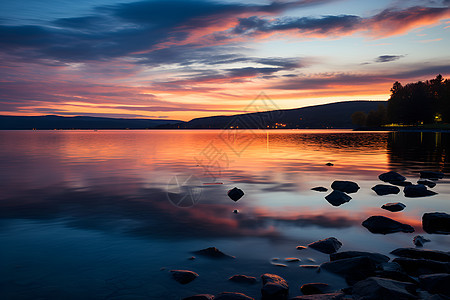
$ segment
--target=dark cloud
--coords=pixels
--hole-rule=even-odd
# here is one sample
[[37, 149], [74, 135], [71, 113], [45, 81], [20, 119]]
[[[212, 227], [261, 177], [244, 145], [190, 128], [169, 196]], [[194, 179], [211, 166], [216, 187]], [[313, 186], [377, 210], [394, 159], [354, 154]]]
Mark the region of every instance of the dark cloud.
[[405, 56], [403, 55], [380, 55], [382, 56], [378, 56], [375, 60], [375, 62], [383, 63], [384, 62], [390, 62], [398, 60], [403, 57]]

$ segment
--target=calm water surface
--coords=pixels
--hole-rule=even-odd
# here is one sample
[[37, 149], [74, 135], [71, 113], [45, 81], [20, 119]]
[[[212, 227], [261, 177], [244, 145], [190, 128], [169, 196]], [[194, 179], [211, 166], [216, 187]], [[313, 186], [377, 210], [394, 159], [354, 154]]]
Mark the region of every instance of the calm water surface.
[[[299, 251], [296, 246], [333, 236], [343, 242], [342, 250], [360, 250], [387, 253], [398, 247], [411, 247], [413, 235], [422, 234], [433, 240], [425, 246], [431, 249], [449, 250], [450, 238], [444, 235], [427, 235], [421, 229], [421, 217], [424, 212], [439, 211], [449, 212], [450, 180], [440, 180], [434, 190], [440, 194], [425, 198], [404, 198], [402, 191], [399, 195], [377, 196], [371, 189], [378, 181], [378, 174], [391, 170], [398, 171], [415, 184], [419, 170], [441, 171], [449, 174], [450, 135], [443, 133], [404, 133], [304, 130], [250, 131], [1, 131], [0, 139], [0, 299], [180, 299], [197, 293], [242, 292], [259, 299], [260, 285], [244, 286], [226, 281], [229, 276], [240, 273], [258, 277], [265, 272], [277, 273], [289, 280], [291, 296], [302, 295], [299, 288], [303, 283], [319, 281], [328, 283], [337, 289], [346, 286], [344, 280], [329, 274], [299, 267], [299, 263], [287, 263], [287, 269], [270, 264], [272, 257], [299, 257], [303, 264], [319, 264], [328, 260], [328, 256], [310, 249]], [[353, 180], [361, 187], [350, 202], [334, 208], [324, 199], [325, 193], [310, 191], [315, 186], [329, 187], [334, 180]], [[417, 232], [385, 235], [370, 234], [360, 223], [371, 215], [384, 215], [412, 225]], [[189, 261], [193, 251], [212, 246], [237, 257], [232, 261], [223, 262], [200, 257]], [[188, 269], [199, 273], [200, 277], [188, 285], [180, 285], [169, 277], [169, 269]], [[407, 207], [403, 212], [391, 213], [380, 208], [384, 203], [402, 201]], [[245, 196], [237, 202], [230, 200], [225, 193], [235, 186], [244, 190]], [[335, 166], [325, 166], [330, 161]]]

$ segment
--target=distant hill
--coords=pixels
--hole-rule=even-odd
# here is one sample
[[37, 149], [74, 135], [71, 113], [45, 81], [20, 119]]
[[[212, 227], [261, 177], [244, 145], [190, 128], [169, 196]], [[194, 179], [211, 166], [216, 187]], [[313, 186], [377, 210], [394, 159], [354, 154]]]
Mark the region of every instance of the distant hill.
[[166, 125], [166, 126], [180, 123], [184, 123], [182, 121], [157, 119], [130, 119], [114, 118], [92, 117], [79, 116], [73, 117], [66, 117], [51, 115], [45, 116], [0, 116], [0, 130], [25, 130], [36, 129], [40, 130], [63, 129], [146, 129], [155, 128], [159, 126]]
[[274, 111], [227, 116], [220, 116], [197, 118], [185, 123], [176, 125], [182, 128], [237, 128], [313, 128], [351, 128], [355, 127], [351, 120], [351, 115], [357, 111], [363, 111], [367, 113], [372, 110], [377, 110], [379, 104], [387, 105], [387, 101], [347, 101], [345, 102], [340, 102], [293, 109], [279, 110]]

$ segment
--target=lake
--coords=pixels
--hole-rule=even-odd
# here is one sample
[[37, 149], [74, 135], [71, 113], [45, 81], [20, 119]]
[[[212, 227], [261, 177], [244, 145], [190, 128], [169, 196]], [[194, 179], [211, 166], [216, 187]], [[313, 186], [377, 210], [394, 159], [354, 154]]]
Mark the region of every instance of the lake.
[[[97, 131], [0, 131], [0, 299], [178, 299], [200, 293], [216, 294], [223, 291], [242, 292], [259, 300], [261, 284], [245, 285], [229, 282], [227, 278], [237, 273], [258, 277], [264, 273], [275, 273], [285, 278], [290, 283], [290, 296], [301, 295], [300, 285], [310, 282], [324, 282], [339, 290], [347, 285], [342, 278], [312, 269], [299, 268], [299, 264], [319, 264], [329, 260], [329, 256], [312, 249], [298, 251], [295, 247], [328, 237], [335, 237], [343, 243], [341, 251], [352, 250], [372, 251], [387, 254], [398, 247], [413, 247], [412, 238], [419, 233], [432, 240], [425, 247], [437, 250], [450, 250], [450, 236], [425, 234], [422, 229], [421, 218], [424, 212], [449, 212], [450, 180], [444, 177], [433, 189], [438, 195], [422, 198], [406, 198], [403, 194], [378, 196], [370, 188], [379, 183], [378, 175], [389, 170], [398, 171], [414, 184], [419, 178], [419, 170], [439, 171], [449, 174], [450, 133], [357, 132], [342, 130], [170, 130], [116, 131], [101, 130]], [[312, 187], [323, 186], [329, 189], [333, 180], [349, 180], [357, 182], [361, 189], [352, 195], [353, 200], [338, 207], [331, 206], [324, 198], [328, 193], [312, 191]], [[383, 215], [413, 226], [415, 233], [372, 234], [360, 224], [371, 215]], [[214, 260], [192, 254], [191, 252], [212, 246], [237, 258], [233, 260]], [[182, 285], [170, 278], [171, 269], [185, 269], [197, 272], [200, 276], [188, 285]], [[404, 211], [394, 213], [379, 208], [385, 203], [399, 201], [407, 205]], [[242, 189], [246, 194], [237, 202], [231, 201], [226, 192], [234, 187]], [[288, 257], [298, 257], [302, 262], [289, 263], [283, 260]], [[272, 264], [273, 257], [286, 266], [282, 267]]]

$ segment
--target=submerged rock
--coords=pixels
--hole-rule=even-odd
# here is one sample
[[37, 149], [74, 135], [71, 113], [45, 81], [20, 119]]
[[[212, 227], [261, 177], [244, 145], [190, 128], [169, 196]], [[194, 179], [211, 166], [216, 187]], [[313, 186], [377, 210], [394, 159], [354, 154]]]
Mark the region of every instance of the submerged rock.
[[353, 193], [357, 192], [360, 188], [357, 183], [349, 181], [334, 181], [331, 186], [332, 189], [347, 193]]
[[404, 232], [409, 233], [414, 232], [414, 228], [408, 224], [404, 224], [389, 218], [382, 216], [371, 216], [361, 224], [366, 228], [372, 233], [386, 234], [398, 232]]
[[200, 294], [192, 296], [184, 298], [182, 299], [184, 300], [214, 300], [214, 295], [208, 294]]
[[302, 246], [300, 245], [295, 248], [298, 250], [303, 250], [307, 248], [306, 246]]
[[435, 212], [431, 213], [425, 213], [422, 217], [422, 224], [424, 231], [430, 234], [432, 233], [439, 234], [450, 234], [450, 214], [449, 214], [442, 212]]
[[366, 252], [360, 251], [345, 251], [343, 252], [339, 252], [331, 254], [330, 255], [330, 261], [334, 261], [338, 260], [343, 259], [358, 257], [367, 257], [373, 261], [377, 264], [381, 264], [389, 261], [391, 259], [387, 256], [379, 253]]
[[421, 179], [416, 183], [421, 184], [427, 186], [430, 188], [432, 188], [436, 186], [436, 183], [430, 180], [426, 179]]
[[446, 262], [450, 262], [450, 252], [447, 252], [435, 250], [431, 250], [411, 248], [399, 248], [392, 251], [391, 254], [393, 254], [397, 256], [402, 257], [417, 259], [428, 259], [436, 261]]
[[285, 261], [288, 262], [298, 262], [302, 261], [298, 258], [293, 257], [292, 257], [285, 258]]
[[448, 297], [450, 297], [450, 274], [433, 274], [429, 275], [423, 275], [419, 277], [420, 287], [425, 290], [431, 293], [432, 294], [439, 294], [444, 295]]
[[425, 259], [419, 259], [405, 258], [401, 257], [399, 258], [395, 258], [393, 261], [399, 264], [406, 273], [412, 276], [417, 276], [430, 274], [441, 273], [450, 273], [450, 262], [443, 262]]
[[381, 270], [377, 270], [375, 276], [378, 277], [404, 282], [409, 282], [414, 284], [418, 284], [417, 280], [416, 280], [412, 277], [401, 271], [393, 271]]
[[244, 195], [244, 192], [240, 189], [236, 187], [234, 187], [234, 188], [228, 191], [227, 194], [232, 200], [236, 202], [237, 201]]
[[239, 211], [236, 209], [234, 210], [233, 211], [234, 214], [238, 214]]
[[397, 281], [389, 279], [372, 277], [366, 279], [355, 284], [352, 289], [353, 293], [352, 295], [354, 299], [374, 300], [385, 299], [418, 299], [414, 294], [416, 288], [414, 284], [410, 283]]
[[397, 212], [402, 210], [407, 206], [402, 203], [398, 202], [394, 203], [388, 203], [384, 204], [381, 208], [392, 212]]
[[265, 273], [267, 274], [261, 275], [262, 281], [263, 286], [261, 290], [263, 300], [283, 300], [288, 298], [289, 289], [287, 281], [278, 275]]
[[398, 173], [393, 171], [390, 171], [379, 175], [378, 178], [382, 181], [386, 182], [397, 181], [405, 181], [406, 179], [406, 178]]
[[289, 299], [291, 300], [337, 300], [346, 299], [345, 296], [346, 295], [342, 292], [337, 292], [333, 293], [320, 294], [310, 295], [298, 296], [291, 298]]
[[331, 287], [327, 284], [323, 283], [308, 283], [301, 286], [301, 291], [304, 295], [323, 294], [332, 292], [332, 291]]
[[414, 237], [413, 240], [414, 245], [418, 247], [423, 247], [423, 246], [426, 242], [430, 242], [430, 240], [423, 237], [423, 236], [418, 235]]
[[252, 284], [253, 284], [257, 282], [257, 279], [254, 277], [245, 275], [237, 274], [239, 275], [234, 275], [227, 280], [235, 282], [239, 283]]
[[429, 190], [428, 190], [426, 186], [421, 184], [416, 184], [418, 185], [411, 185], [405, 186], [404, 191], [405, 198], [406, 197], [423, 197], [435, 195], [437, 194], [436, 192]]
[[330, 237], [322, 240], [316, 241], [312, 243], [309, 244], [308, 247], [321, 252], [323, 253], [330, 254], [335, 252], [339, 250], [342, 245], [342, 243], [334, 237]]
[[326, 163], [327, 166], [334, 166], [334, 164], [330, 162]]
[[356, 257], [337, 260], [323, 263], [320, 268], [327, 271], [341, 276], [346, 279], [347, 283], [351, 285], [359, 281], [367, 278], [374, 275], [377, 268], [377, 264], [372, 260], [364, 256], [359, 256], [361, 257]]
[[324, 187], [321, 186], [317, 187], [311, 188], [311, 190], [322, 192], [324, 192], [328, 191], [328, 189]]
[[350, 201], [352, 199], [350, 196], [343, 192], [341, 191], [335, 190], [325, 197], [325, 198], [328, 202], [334, 206], [339, 206], [345, 203]]
[[221, 259], [226, 258], [236, 258], [234, 257], [224, 253], [215, 247], [210, 247], [205, 249], [204, 249], [193, 252], [193, 253], [211, 258]]
[[384, 195], [393, 194], [397, 194], [401, 191], [400, 190], [398, 187], [391, 185], [379, 184], [372, 187], [373, 192], [374, 190], [376, 194], [381, 196]]
[[199, 275], [196, 273], [192, 271], [186, 270], [170, 270], [170, 271], [172, 274], [172, 278], [176, 280], [178, 282], [182, 284], [186, 284], [192, 281], [198, 277]]
[[215, 296], [214, 300], [254, 300], [254, 298], [252, 298], [242, 293], [230, 292], [223, 292]]
[[444, 173], [440, 172], [426, 171], [420, 171], [420, 178], [436, 179], [440, 179], [444, 178]]
[[309, 269], [317, 269], [321, 266], [317, 265], [314, 265], [310, 264], [310, 265], [303, 264], [298, 267]]

